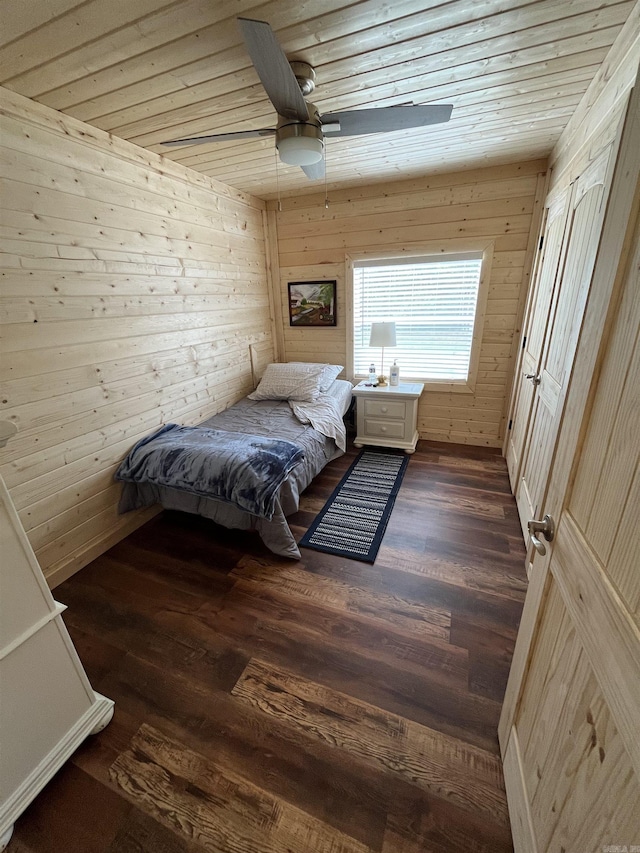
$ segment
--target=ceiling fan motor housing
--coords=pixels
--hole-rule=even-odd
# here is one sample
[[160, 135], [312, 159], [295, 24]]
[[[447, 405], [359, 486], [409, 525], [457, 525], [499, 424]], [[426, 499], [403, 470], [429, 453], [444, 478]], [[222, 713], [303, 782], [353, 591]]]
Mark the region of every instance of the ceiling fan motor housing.
[[305, 122], [294, 119], [279, 116], [276, 132], [276, 145], [281, 159], [285, 164], [300, 166], [308, 166], [319, 162], [323, 158], [324, 144], [324, 138], [318, 111], [314, 104], [308, 103], [309, 113], [309, 119]]
[[289, 64], [295, 76], [303, 96], [307, 97], [314, 91], [315, 87], [316, 73], [312, 66], [303, 61], [291, 60]]

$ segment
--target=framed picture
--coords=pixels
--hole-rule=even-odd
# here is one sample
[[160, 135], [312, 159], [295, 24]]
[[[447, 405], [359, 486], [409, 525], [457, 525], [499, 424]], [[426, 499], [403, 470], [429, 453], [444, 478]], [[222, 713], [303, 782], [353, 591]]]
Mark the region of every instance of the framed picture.
[[336, 280], [322, 280], [324, 281], [294, 282], [288, 282], [289, 312], [290, 326], [318, 327], [336, 326]]

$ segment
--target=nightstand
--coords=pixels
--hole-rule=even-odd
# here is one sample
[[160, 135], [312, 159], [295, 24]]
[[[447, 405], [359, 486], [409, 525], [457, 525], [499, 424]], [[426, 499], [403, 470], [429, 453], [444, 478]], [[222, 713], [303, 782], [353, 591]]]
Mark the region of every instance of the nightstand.
[[367, 386], [363, 381], [354, 387], [353, 393], [357, 400], [357, 433], [354, 443], [356, 447], [368, 445], [403, 449], [408, 454], [414, 453], [418, 439], [417, 422], [418, 402], [424, 387], [423, 383], [401, 383], [396, 386]]

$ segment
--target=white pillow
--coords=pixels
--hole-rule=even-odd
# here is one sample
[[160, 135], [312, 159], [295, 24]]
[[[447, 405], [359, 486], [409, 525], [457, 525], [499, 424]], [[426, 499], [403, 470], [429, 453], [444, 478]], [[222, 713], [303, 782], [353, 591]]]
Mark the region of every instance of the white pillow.
[[319, 386], [320, 392], [324, 392], [328, 390], [338, 376], [344, 369], [342, 365], [336, 365], [324, 363], [320, 364], [313, 363], [289, 362], [289, 366], [294, 367], [298, 367], [302, 369], [322, 367], [323, 371], [321, 377]]
[[247, 396], [253, 400], [291, 400], [301, 402], [313, 402], [318, 398], [326, 365], [322, 364], [288, 363], [274, 363], [267, 366], [266, 370], [256, 390]]
[[321, 392], [327, 391], [331, 386], [338, 376], [344, 369], [342, 365], [336, 365], [326, 364], [320, 387]]

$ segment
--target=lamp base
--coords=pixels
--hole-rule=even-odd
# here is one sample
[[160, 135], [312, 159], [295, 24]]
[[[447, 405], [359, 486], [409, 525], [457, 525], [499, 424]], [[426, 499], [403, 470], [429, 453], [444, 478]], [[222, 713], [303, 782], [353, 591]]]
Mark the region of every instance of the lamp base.
[[377, 377], [377, 381], [378, 387], [383, 386], [383, 387], [388, 385], [387, 378], [387, 377], [381, 374]]

